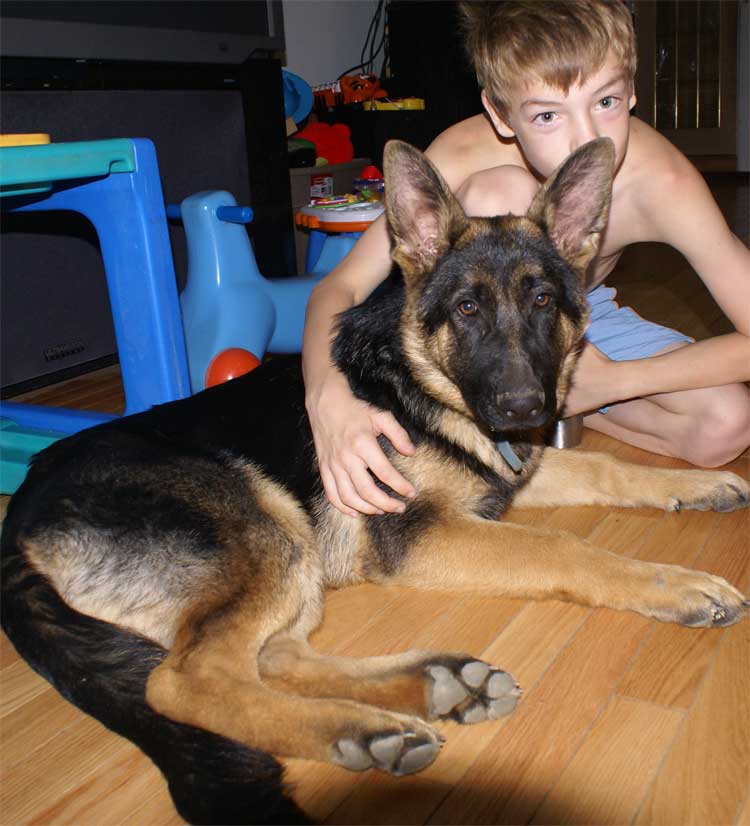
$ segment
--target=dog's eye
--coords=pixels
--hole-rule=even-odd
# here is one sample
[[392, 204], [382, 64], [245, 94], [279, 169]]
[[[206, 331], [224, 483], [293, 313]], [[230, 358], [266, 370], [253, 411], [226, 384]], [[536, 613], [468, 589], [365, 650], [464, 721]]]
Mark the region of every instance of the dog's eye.
[[550, 304], [551, 300], [551, 296], [546, 293], [540, 293], [535, 296], [534, 303], [536, 307], [542, 308], [546, 307]]
[[476, 314], [478, 310], [477, 304], [472, 301], [467, 300], [460, 303], [459, 302], [458, 309], [461, 314], [465, 316], [472, 316]]

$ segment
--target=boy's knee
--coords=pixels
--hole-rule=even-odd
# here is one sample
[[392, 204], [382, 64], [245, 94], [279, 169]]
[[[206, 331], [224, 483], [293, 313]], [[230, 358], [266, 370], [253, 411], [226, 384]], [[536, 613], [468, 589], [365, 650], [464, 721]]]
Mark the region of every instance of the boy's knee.
[[535, 178], [525, 169], [512, 165], [504, 165], [471, 175], [459, 188], [456, 194], [466, 214], [472, 216], [490, 216], [507, 214], [524, 215], [527, 211], [539, 186]]
[[733, 460], [750, 446], [750, 395], [744, 386], [718, 389], [712, 404], [696, 415], [680, 452], [683, 458], [695, 465], [707, 468], [719, 467]]

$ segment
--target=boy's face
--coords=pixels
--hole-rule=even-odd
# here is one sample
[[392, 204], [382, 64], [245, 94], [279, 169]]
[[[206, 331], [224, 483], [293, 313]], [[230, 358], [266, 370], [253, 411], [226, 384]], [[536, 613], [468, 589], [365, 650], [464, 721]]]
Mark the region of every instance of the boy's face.
[[616, 152], [616, 170], [622, 164], [627, 148], [629, 132], [629, 112], [636, 102], [631, 80], [624, 75], [622, 67], [611, 54], [602, 67], [581, 85], [571, 86], [567, 94], [540, 81], [533, 81], [509, 96], [507, 119], [501, 118], [483, 94], [483, 102], [498, 132], [504, 137], [516, 137], [529, 165], [546, 178], [579, 146], [598, 137], [609, 137], [614, 141]]

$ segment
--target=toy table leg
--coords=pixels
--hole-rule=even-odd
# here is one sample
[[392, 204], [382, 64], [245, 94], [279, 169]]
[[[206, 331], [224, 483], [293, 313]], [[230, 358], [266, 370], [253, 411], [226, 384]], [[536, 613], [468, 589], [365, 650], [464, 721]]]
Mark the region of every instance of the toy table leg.
[[352, 248], [361, 234], [360, 232], [353, 232], [349, 233], [335, 234], [326, 235], [320, 254], [314, 267], [309, 272], [321, 275], [329, 272], [339, 264]]
[[318, 260], [327, 236], [323, 231], [312, 229], [309, 233], [306, 255], [305, 272], [307, 273], [312, 272]]
[[[136, 155], [136, 172], [119, 173], [55, 191], [49, 198], [23, 206], [22, 210], [70, 209], [86, 216], [93, 224], [98, 234], [107, 281], [126, 400], [125, 414], [139, 412], [152, 406], [188, 396], [190, 389], [182, 326], [161, 186], [154, 146], [149, 140], [137, 139], [133, 141]], [[46, 426], [55, 428], [54, 414], [50, 411], [51, 417]]]

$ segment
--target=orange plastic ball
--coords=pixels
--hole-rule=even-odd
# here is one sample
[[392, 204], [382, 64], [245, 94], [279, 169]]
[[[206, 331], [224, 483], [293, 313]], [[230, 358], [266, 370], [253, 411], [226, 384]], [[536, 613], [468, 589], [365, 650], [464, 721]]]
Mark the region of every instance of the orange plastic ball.
[[241, 348], [228, 348], [213, 358], [205, 374], [205, 386], [208, 388], [238, 377], [251, 371], [261, 364], [260, 360], [252, 353]]

